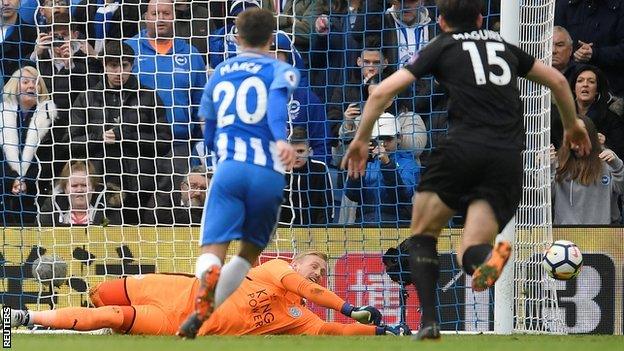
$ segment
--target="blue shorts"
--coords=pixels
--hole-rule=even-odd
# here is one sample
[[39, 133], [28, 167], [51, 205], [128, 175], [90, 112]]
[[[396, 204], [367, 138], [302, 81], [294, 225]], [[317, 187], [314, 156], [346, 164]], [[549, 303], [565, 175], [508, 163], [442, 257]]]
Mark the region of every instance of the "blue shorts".
[[268, 168], [235, 161], [226, 160], [218, 166], [211, 182], [205, 207], [201, 230], [201, 236], [200, 245], [205, 245], [229, 242], [233, 240], [243, 240], [254, 244], [261, 248], [266, 247], [275, 229], [283, 196], [285, 181], [284, 175]]

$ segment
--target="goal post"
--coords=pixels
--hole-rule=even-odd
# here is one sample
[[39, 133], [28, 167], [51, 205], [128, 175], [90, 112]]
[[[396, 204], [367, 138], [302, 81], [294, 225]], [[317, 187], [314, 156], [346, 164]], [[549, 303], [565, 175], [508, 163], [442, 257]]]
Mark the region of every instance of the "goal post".
[[[524, 170], [522, 199], [516, 215], [499, 236], [514, 243], [513, 255], [495, 287], [495, 333], [508, 334], [515, 332], [561, 333], [566, 331], [558, 308], [557, 293], [553, 285], [541, 268], [541, 253], [552, 240], [552, 232], [549, 149], [550, 141], [550, 117], [551, 101], [549, 89], [519, 77], [519, 87], [524, 108], [524, 118], [526, 133], [526, 148], [523, 154]], [[501, 1], [501, 34], [506, 41], [518, 46], [547, 65], [551, 64], [553, 22], [555, 0], [542, 0], [529, 2], [517, 0]]]

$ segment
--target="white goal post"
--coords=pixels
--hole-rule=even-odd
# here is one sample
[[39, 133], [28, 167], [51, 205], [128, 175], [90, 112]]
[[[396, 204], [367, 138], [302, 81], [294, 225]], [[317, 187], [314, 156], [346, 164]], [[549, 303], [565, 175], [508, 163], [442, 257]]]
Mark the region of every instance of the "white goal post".
[[[514, 249], [512, 258], [495, 286], [494, 331], [498, 334], [510, 334], [515, 332], [562, 333], [566, 332], [558, 306], [556, 291], [548, 278], [541, 268], [541, 255], [547, 244], [552, 242], [551, 194], [550, 189], [550, 164], [547, 160], [550, 141], [550, 112], [551, 102], [549, 89], [524, 79], [519, 79], [519, 87], [524, 107], [526, 135], [526, 149], [523, 155], [524, 167], [523, 196], [517, 213], [496, 240], [504, 239], [514, 243]], [[551, 64], [553, 22], [555, 0], [537, 0], [533, 1], [505, 0], [501, 2], [501, 34], [505, 40], [520, 47], [547, 65]]]

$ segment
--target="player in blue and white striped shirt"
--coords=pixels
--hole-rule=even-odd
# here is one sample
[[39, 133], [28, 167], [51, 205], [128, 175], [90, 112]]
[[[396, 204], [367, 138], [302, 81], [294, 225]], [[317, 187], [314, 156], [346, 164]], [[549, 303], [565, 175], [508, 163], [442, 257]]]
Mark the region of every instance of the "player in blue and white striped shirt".
[[[238, 38], [242, 51], [238, 56], [227, 60], [218, 65], [206, 86], [200, 107], [199, 116], [205, 119], [205, 144], [209, 151], [216, 151], [218, 159], [215, 173], [212, 180], [204, 211], [200, 242], [202, 253], [196, 263], [196, 276], [201, 280], [195, 305], [195, 312], [179, 327], [178, 336], [193, 338], [201, 325], [220, 304], [236, 290], [259, 255], [267, 245], [276, 225], [285, 185], [284, 171], [291, 167], [295, 159], [294, 149], [286, 142], [287, 104], [299, 81], [299, 73], [295, 68], [268, 55], [276, 22], [271, 11], [254, 8], [243, 12], [237, 16]], [[241, 240], [240, 252], [221, 268], [231, 240]]]

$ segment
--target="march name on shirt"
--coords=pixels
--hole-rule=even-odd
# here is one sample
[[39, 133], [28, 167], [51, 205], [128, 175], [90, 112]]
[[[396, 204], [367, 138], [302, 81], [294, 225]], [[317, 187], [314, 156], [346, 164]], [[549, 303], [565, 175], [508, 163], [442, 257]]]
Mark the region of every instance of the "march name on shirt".
[[262, 68], [262, 65], [257, 64], [253, 62], [232, 62], [234, 63], [223, 64], [220, 68], [220, 73], [223, 77], [223, 75], [237, 71], [246, 71], [256, 75]]

